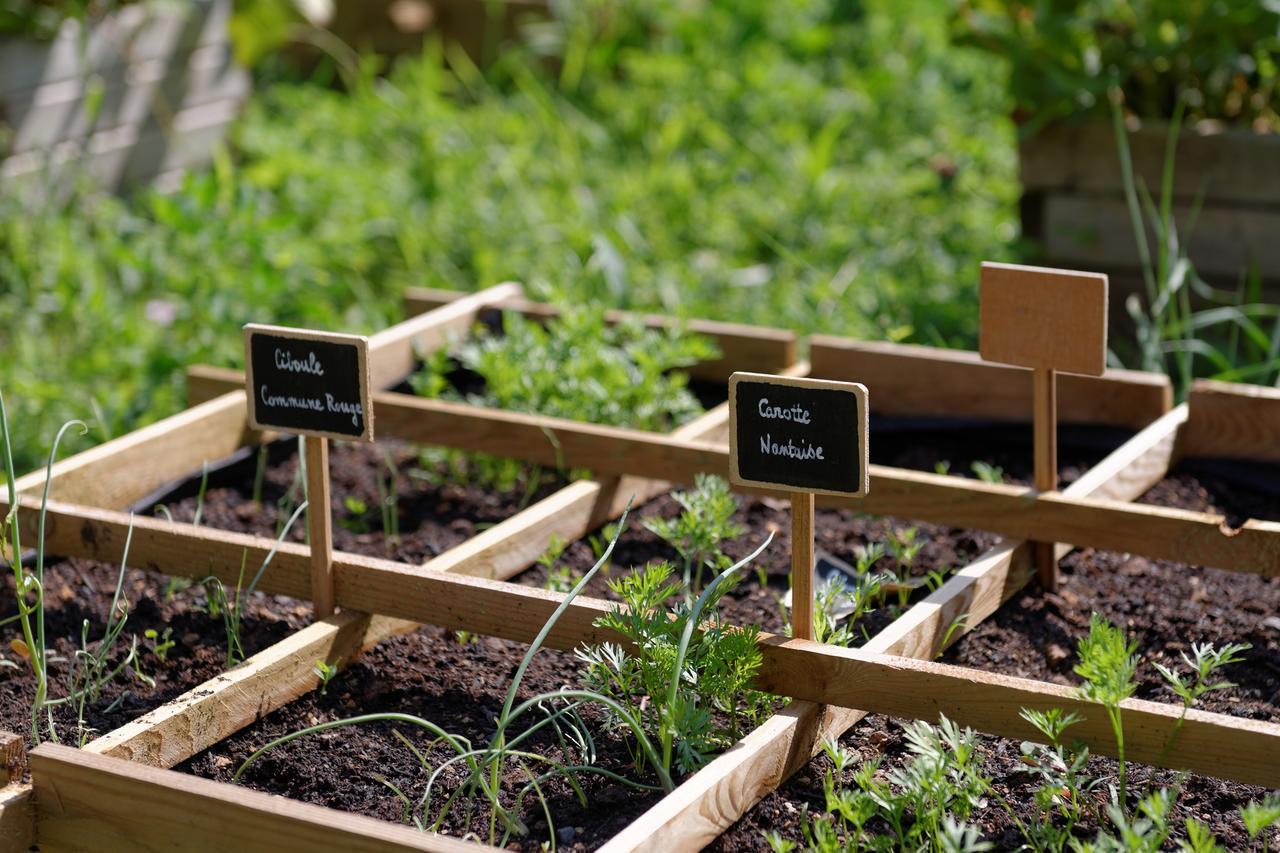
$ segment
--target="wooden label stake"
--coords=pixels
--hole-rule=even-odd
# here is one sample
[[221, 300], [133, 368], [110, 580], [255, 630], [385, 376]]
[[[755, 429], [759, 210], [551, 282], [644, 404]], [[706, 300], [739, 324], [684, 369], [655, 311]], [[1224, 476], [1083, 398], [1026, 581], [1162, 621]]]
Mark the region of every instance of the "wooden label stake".
[[290, 431], [304, 436], [308, 528], [312, 569], [311, 595], [316, 619], [326, 618], [334, 613], [335, 598], [332, 568], [332, 527], [328, 455], [329, 438], [373, 441], [371, 390], [366, 337], [251, 324], [244, 326], [249, 423], [253, 429]]
[[730, 481], [736, 485], [781, 490], [790, 493], [792, 516], [791, 582], [792, 586], [792, 637], [813, 639], [815, 493], [864, 497], [869, 489], [867, 389], [861, 384], [738, 372], [731, 376], [729, 385], [730, 425]]
[[[985, 360], [1032, 368], [1033, 374], [1034, 484], [1037, 491], [1055, 491], [1058, 484], [1056, 429], [1057, 422], [1056, 371], [1101, 376], [1106, 368], [1108, 283], [1107, 275], [984, 262], [982, 266], [980, 302], [980, 353]], [[1035, 543], [1035, 560], [1041, 585], [1047, 591], [1057, 591], [1056, 543]]]

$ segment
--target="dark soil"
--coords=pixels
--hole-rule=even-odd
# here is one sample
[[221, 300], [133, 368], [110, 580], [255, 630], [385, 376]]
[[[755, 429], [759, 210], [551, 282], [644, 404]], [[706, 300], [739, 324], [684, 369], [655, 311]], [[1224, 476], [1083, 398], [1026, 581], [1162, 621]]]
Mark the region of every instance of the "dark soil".
[[[871, 441], [873, 463], [932, 471], [939, 462], [948, 461], [951, 473], [972, 476], [974, 462], [999, 468], [1005, 482], [1027, 484], [1031, 478], [1030, 429], [984, 424], [980, 431], [966, 424], [940, 426], [926, 421], [880, 421], [875, 424]], [[923, 546], [910, 566], [900, 566], [890, 553], [874, 564], [874, 570], [916, 576], [962, 568], [998, 540], [995, 534], [864, 515], [848, 509], [818, 509], [814, 532], [817, 547], [850, 565], [857, 565], [859, 551], [875, 543], [902, 541], [914, 530], [914, 541]], [[790, 586], [790, 502], [772, 498], [741, 498], [733, 520], [748, 532], [724, 545], [724, 552], [737, 561], [753, 552], [772, 531], [775, 537], [768, 548], [752, 565], [763, 572], [766, 582], [762, 587], [758, 573], [748, 570], [721, 602], [721, 613], [730, 624], [754, 625], [767, 632], [782, 632], [785, 626], [779, 602]], [[590, 581], [585, 594], [616, 600], [607, 583], [622, 571], [665, 559], [680, 567], [679, 555], [669, 544], [643, 527], [645, 519], [677, 517], [682, 507], [668, 494], [634, 509], [611, 557], [611, 565]], [[1071, 483], [1125, 439], [1125, 432], [1107, 429], [1070, 427], [1061, 430], [1060, 468], [1063, 485]], [[567, 546], [558, 564], [570, 567], [577, 578], [598, 559], [590, 541], [584, 539]], [[863, 618], [861, 626], [869, 637], [897, 616], [895, 600]], [[545, 586], [548, 570], [537, 565], [516, 577], [516, 583]], [[923, 587], [916, 597], [928, 593]]]
[[[128, 604], [128, 617], [123, 633], [109, 659], [113, 667], [126, 659], [133, 636], [138, 640], [140, 670], [156, 682], [152, 687], [127, 670], [104, 687], [99, 698], [84, 709], [87, 739], [115, 729], [224, 671], [227, 639], [222, 621], [203, 611], [206, 600], [202, 587], [175, 581], [171, 590], [169, 578], [144, 570], [127, 569], [121, 595]], [[46, 562], [45, 579], [46, 597], [45, 624], [50, 643], [50, 695], [54, 698], [66, 695], [70, 660], [80, 647], [82, 625], [88, 620], [90, 646], [103, 637], [120, 567], [87, 560], [49, 558]], [[248, 598], [240, 635], [247, 655], [280, 641], [304, 623], [311, 607], [286, 598], [256, 594]], [[30, 738], [31, 709], [36, 683], [28, 662], [10, 645], [4, 656], [17, 666], [0, 667], [0, 729], [21, 733]], [[54, 720], [60, 740], [78, 743], [77, 712], [69, 703], [54, 707]], [[6, 570], [0, 619], [16, 614], [12, 572]], [[161, 660], [152, 650], [167, 630], [174, 644]], [[3, 634], [7, 642], [23, 637], [17, 623], [10, 623]], [[144, 637], [148, 629], [158, 632], [156, 641]]]
[[[537, 487], [496, 491], [474, 482], [451, 484], [447, 464], [436, 459], [420, 460], [417, 447], [389, 439], [370, 444], [332, 441], [330, 452], [331, 504], [335, 550], [420, 564], [473, 537], [476, 533], [515, 514], [524, 505], [543, 498], [565, 481], [551, 473], [539, 474]], [[149, 511], [157, 504], [166, 506], [176, 521], [191, 521], [200, 507], [202, 524], [215, 528], [275, 537], [304, 494], [298, 481], [297, 441], [280, 441], [268, 448], [259, 504], [254, 499], [254, 481], [258, 468], [257, 451], [244, 454], [210, 475], [202, 506], [199, 496], [199, 476], [149, 501], [141, 509]], [[389, 479], [388, 456], [399, 470], [395, 489], [399, 534], [393, 541], [384, 534], [378, 481]], [[301, 516], [286, 536], [291, 541], [305, 541], [306, 521]]]
[[[1138, 698], [1178, 702], [1152, 665], [1157, 662], [1177, 668], [1192, 642], [1249, 642], [1244, 662], [1226, 668], [1222, 674], [1239, 686], [1204, 695], [1198, 708], [1254, 719], [1280, 721], [1280, 579], [1206, 569], [1083, 548], [1063, 559], [1059, 593], [1047, 596], [1034, 583], [950, 649], [943, 660], [988, 671], [1066, 684], [1080, 683], [1072, 671], [1077, 641], [1087, 633], [1092, 611], [1121, 626], [1141, 645]], [[1280, 471], [1250, 464], [1239, 477], [1240, 466], [1195, 460], [1179, 467], [1139, 500], [1145, 503], [1226, 514], [1228, 520], [1280, 518]], [[711, 847], [716, 850], [768, 850], [762, 834], [773, 829], [799, 841], [803, 809], [824, 814], [823, 775], [832, 766], [825, 757], [816, 759], [778, 791], [770, 794]], [[1238, 807], [1267, 795], [1264, 789], [1206, 777], [1191, 776], [1186, 781], [1170, 825], [1181, 828], [1189, 816], [1207, 823], [1227, 849], [1247, 849], [1249, 844], [1237, 814]], [[1021, 768], [1019, 744], [1009, 739], [981, 738], [986, 773], [995, 779], [995, 790], [1030, 819], [1034, 781]], [[857, 725], [841, 742], [867, 759], [883, 754], [885, 768], [901, 765], [907, 753], [900, 723], [873, 715]], [[999, 849], [1015, 849], [1022, 843], [1015, 825], [994, 797], [989, 806], [971, 819]], [[1131, 763], [1129, 770], [1130, 791], [1140, 794], [1154, 787], [1175, 785], [1177, 774]], [[1094, 757], [1091, 771], [1114, 781], [1116, 762]], [[1103, 824], [1095, 823], [1083, 829], [1081, 838], [1091, 838]]]
[[[230, 781], [243, 760], [272, 739], [315, 724], [371, 713], [396, 712], [420, 716], [479, 746], [489, 742], [511, 678], [528, 648], [524, 645], [490, 638], [462, 639], [442, 629], [430, 627], [382, 642], [335, 677], [324, 693], [310, 693], [179, 766], [179, 770], [222, 781]], [[376, 723], [330, 731], [299, 739], [269, 752], [247, 770], [240, 782], [255, 789], [287, 795], [292, 798], [398, 822], [404, 817], [401, 802], [373, 775], [378, 773], [416, 803], [424, 793], [429, 773], [392, 731], [399, 731], [419, 749], [433, 768], [456, 753], [432, 742], [435, 737], [408, 723]], [[542, 785], [555, 821], [560, 850], [585, 850], [597, 847], [658, 801], [660, 793], [639, 791], [594, 775], [581, 777], [590, 808], [583, 809], [567, 784], [558, 780]], [[579, 686], [579, 666], [571, 653], [545, 649], [534, 658], [521, 686], [518, 700], [565, 686]], [[540, 805], [530, 796], [522, 813], [530, 832], [511, 846], [535, 850], [549, 835]], [[597, 735], [598, 766], [631, 775], [630, 759], [622, 741]], [[469, 826], [459, 809], [450, 813], [441, 830], [457, 837], [471, 830], [487, 840], [487, 812], [476, 812]], [[507, 803], [526, 778], [514, 765], [502, 780]], [[564, 755], [552, 736], [537, 735], [531, 748], [557, 758]], [[452, 769], [443, 775], [436, 791], [453, 792], [467, 775]], [[434, 818], [444, 800], [436, 797], [431, 814]]]
[[[272, 739], [317, 723], [386, 710], [418, 715], [479, 742], [489, 737], [508, 682], [527, 647], [490, 638], [466, 645], [449, 632], [426, 627], [416, 633], [384, 642], [336, 677], [324, 695], [313, 693], [279, 710], [179, 767], [197, 775], [228, 781], [248, 754]], [[335, 808], [400, 821], [404, 813], [398, 798], [371, 773], [371, 767], [415, 801], [423, 794], [428, 774], [386, 723], [319, 734], [280, 747], [249, 768], [242, 781], [252, 787]], [[721, 605], [729, 620], [777, 631], [783, 626], [776, 597], [785, 592], [789, 567], [789, 508], [769, 500], [742, 501], [736, 518], [749, 532], [725, 548], [735, 558], [754, 549], [770, 529], [776, 530], [775, 542], [758, 563], [767, 570], [768, 584], [762, 589], [751, 572]], [[932, 469], [936, 460], [951, 459], [953, 473], [963, 473], [975, 458], [1004, 467], [1007, 482], [1029, 480], [1030, 430], [1010, 430], [1026, 440], [995, 435], [990, 454], [973, 447], [974, 433], [952, 441], [937, 430], [909, 424], [902, 434], [877, 434], [875, 461]], [[658, 796], [594, 778], [588, 786], [590, 809], [583, 810], [563, 782], [546, 787], [562, 848], [589, 849], [600, 845], [657, 801]], [[851, 562], [859, 546], [885, 540], [908, 526], [894, 520], [869, 518], [847, 510], [819, 511], [818, 545]], [[994, 540], [992, 535], [914, 524], [923, 547], [912, 568], [913, 573], [963, 565]], [[671, 496], [663, 496], [638, 509], [613, 555], [614, 576], [624, 567], [675, 556], [668, 546], [638, 525], [641, 518], [678, 511]], [[570, 654], [543, 650], [526, 678], [520, 696], [580, 683], [580, 667]], [[1063, 478], [1069, 482], [1126, 438], [1123, 434], [1084, 430], [1085, 442], [1063, 442]], [[631, 762], [621, 742], [599, 740], [599, 765], [625, 773]], [[416, 744], [434, 765], [450, 754], [407, 725], [393, 726]], [[520, 843], [533, 848], [548, 835], [539, 807], [530, 803], [525, 812], [531, 833]], [[577, 542], [567, 548], [562, 560], [580, 571], [595, 562], [588, 542]], [[366, 452], [362, 475], [353, 455], [346, 482], [371, 482], [380, 457]], [[885, 607], [863, 623], [870, 634], [889, 621], [893, 615]], [[460, 815], [452, 814], [442, 829], [457, 836], [467, 830]], [[520, 583], [540, 585], [546, 572], [537, 567], [519, 576]], [[288, 487], [293, 471], [275, 467], [278, 488]], [[471, 518], [478, 510], [459, 499], [456, 512]], [[515, 773], [505, 780], [508, 791], [523, 781]], [[228, 483], [225, 487], [244, 497], [247, 487]], [[588, 594], [607, 593], [602, 581], [589, 588]], [[449, 790], [462, 778], [454, 773], [445, 789]], [[921, 446], [932, 438], [942, 450]], [[194, 505], [190, 497], [179, 505], [189, 511]]]

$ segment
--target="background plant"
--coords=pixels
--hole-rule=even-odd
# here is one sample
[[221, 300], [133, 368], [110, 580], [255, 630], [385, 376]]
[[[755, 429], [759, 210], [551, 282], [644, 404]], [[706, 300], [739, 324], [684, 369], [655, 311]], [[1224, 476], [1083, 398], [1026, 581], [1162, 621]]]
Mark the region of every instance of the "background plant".
[[[423, 359], [423, 367], [409, 379], [416, 392], [425, 396], [594, 423], [665, 432], [704, 411], [688, 387], [688, 376], [679, 369], [719, 355], [713, 340], [678, 329], [651, 330], [636, 322], [606, 323], [603, 307], [571, 309], [544, 324], [512, 312], [503, 312], [502, 333], [493, 333], [479, 325], [473, 337]], [[530, 491], [541, 483], [541, 467], [526, 471], [527, 466], [515, 460], [432, 449], [420, 455], [428, 470], [444, 464], [452, 473], [477, 478], [483, 483], [508, 490], [524, 478]], [[448, 379], [459, 368], [483, 383], [479, 390], [460, 391]]]
[[1016, 163], [1004, 88], [987, 55], [949, 45], [945, 8], [928, 0], [805, 0], [784, 6], [764, 0], [611, 1], [555, 5], [561, 17], [534, 35], [535, 48], [512, 54], [484, 73], [433, 55], [402, 61], [386, 79], [363, 78], [343, 92], [307, 84], [273, 85], [256, 93], [226, 155], [167, 195], [144, 191], [125, 201], [68, 184], [41, 201], [15, 189], [0, 196], [0, 379], [10, 396], [16, 466], [23, 472], [40, 464], [39, 424], [65, 420], [91, 400], [90, 434], [67, 447], [73, 451], [183, 408], [182, 367], [199, 361], [237, 367], [243, 357], [239, 328], [249, 320], [367, 332], [400, 319], [399, 299], [406, 285], [472, 290], [504, 280], [521, 280], [534, 298], [730, 319], [872, 338], [972, 345], [977, 336], [972, 301], [980, 259], [1011, 259], [1016, 232]]
[[1127, 110], [1143, 119], [1169, 119], [1181, 101], [1190, 105], [1192, 120], [1207, 118], [1274, 131], [1280, 128], [1277, 89], [1280, 54], [1280, 8], [1271, 2], [1217, 3], [1210, 0], [957, 0], [954, 4], [954, 29], [961, 42], [977, 45], [1010, 59], [1010, 83], [1020, 117], [1033, 127], [1090, 114], [1104, 117], [1108, 109], [1108, 88], [1119, 86]]

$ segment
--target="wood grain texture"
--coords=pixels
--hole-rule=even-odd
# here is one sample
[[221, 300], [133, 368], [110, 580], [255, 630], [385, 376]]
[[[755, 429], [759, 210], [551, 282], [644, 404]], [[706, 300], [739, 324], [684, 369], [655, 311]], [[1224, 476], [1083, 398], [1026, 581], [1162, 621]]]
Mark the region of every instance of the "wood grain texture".
[[1107, 276], [1100, 274], [983, 262], [980, 283], [980, 353], [987, 361], [1101, 377], [1106, 367], [1107, 328]]
[[237, 851], [241, 853], [335, 849], [347, 851], [474, 851], [483, 847], [375, 819], [332, 810], [197, 777], [52, 744], [43, 744], [30, 754], [38, 833], [41, 851]]
[[[1057, 406], [1055, 370], [1038, 368], [1033, 370], [1034, 402], [1033, 411], [1034, 483], [1036, 490], [1043, 492], [1056, 490], [1058, 483], [1057, 430]], [[1056, 592], [1058, 585], [1058, 570], [1057, 559], [1053, 542], [1034, 542], [1034, 550], [1038, 577], [1042, 588], [1050, 592]]]
[[330, 505], [330, 490], [328, 438], [307, 435], [304, 442], [307, 471], [306, 475], [307, 523], [311, 570], [310, 575], [310, 597], [313, 603], [315, 618], [323, 620], [334, 613], [334, 590], [332, 566], [333, 555], [332, 540], [332, 509]]
[[[864, 717], [865, 711], [794, 700], [790, 705], [704, 768], [612, 839], [602, 850], [612, 853], [700, 849], [732, 824], [759, 800], [807, 764], [825, 737], [838, 737]], [[870, 640], [864, 648], [871, 651], [928, 659], [983, 621], [1023, 586], [1032, 574], [1027, 544], [1011, 540], [995, 546]], [[1145, 492], [1167, 472], [1186, 413], [1185, 404], [1159, 420], [1082, 476], [1067, 491], [1075, 495], [1133, 499]]]
[[[52, 470], [51, 499], [104, 508], [118, 508], [130, 505], [164, 484], [199, 471], [204, 463], [226, 457], [245, 445], [257, 441], [246, 421], [244, 392], [242, 388], [56, 463]], [[44, 468], [16, 480], [17, 489], [25, 494], [40, 494], [45, 480]]]
[[1189, 414], [1185, 432], [1184, 454], [1189, 457], [1211, 457], [1280, 462], [1280, 388], [1202, 380], [1198, 380], [1193, 384], [1188, 397]]
[[[1280, 242], [1273, 238], [1280, 229], [1280, 206], [1260, 207], [1228, 204], [1179, 202], [1172, 205], [1172, 219], [1177, 223], [1196, 222], [1191, 233], [1179, 235], [1199, 274], [1213, 278], [1229, 278], [1233, 287], [1251, 267], [1257, 266], [1265, 280], [1273, 280], [1280, 269]], [[1126, 201], [1121, 194], [1050, 193], [1042, 199], [1042, 243], [1045, 254], [1057, 262], [1096, 267], [1120, 272], [1141, 270], [1135, 235]], [[1148, 240], [1154, 240], [1154, 232], [1147, 228]]]
[[[1255, 205], [1275, 206], [1280, 196], [1280, 138], [1246, 128], [1212, 128], [1184, 126], [1177, 140], [1177, 166], [1173, 175], [1173, 196], [1181, 201], [1238, 202]], [[1114, 132], [1109, 120], [1075, 124], [1058, 124], [1019, 141], [1020, 178], [1026, 190], [1062, 190], [1117, 195], [1123, 181]], [[1169, 133], [1168, 123], [1144, 121], [1142, 126], [1127, 133], [1134, 173], [1151, 189], [1161, 187]]]
[[371, 337], [369, 341], [373, 388], [386, 388], [398, 382], [414, 370], [419, 354], [433, 351], [448, 344], [452, 339], [466, 337], [483, 309], [522, 295], [522, 287], [516, 283], [503, 283], [451, 301], [435, 310], [411, 318]]
[[[813, 376], [864, 383], [871, 391], [886, 390], [875, 398], [875, 415], [970, 418], [1025, 422], [1032, 405], [1032, 370], [1025, 368], [985, 362], [977, 352], [881, 342], [865, 342], [825, 335], [811, 337], [810, 354]], [[1109, 369], [1100, 377], [1065, 374], [1058, 377], [1060, 416], [1063, 423], [1110, 425], [1141, 429], [1172, 407], [1172, 385], [1164, 374]]]
[[[605, 314], [606, 322], [617, 323], [627, 319], [637, 320], [648, 328], [659, 330], [681, 328], [712, 338], [721, 350], [721, 356], [692, 366], [686, 370], [692, 377], [714, 381], [725, 381], [733, 372], [741, 370], [765, 373], [780, 373], [797, 361], [797, 336], [792, 332], [780, 329], [701, 319], [683, 319], [654, 314], [641, 314], [609, 309]], [[458, 292], [410, 288], [405, 295], [406, 314], [436, 309], [451, 303], [462, 295]], [[523, 314], [531, 319], [548, 320], [560, 314], [558, 307], [521, 298], [512, 298], [502, 302], [500, 307]]]
[[25, 740], [23, 736], [12, 732], [0, 732], [0, 789], [15, 782], [21, 782], [26, 770], [26, 755]]
[[162, 768], [173, 767], [318, 686], [314, 667], [318, 660], [340, 667], [361, 651], [390, 636], [416, 629], [417, 623], [345, 611], [308, 626], [166, 704], [87, 744], [84, 751], [120, 758]]
[[13, 851], [26, 850], [35, 844], [35, 820], [34, 797], [32, 786], [28, 784], [13, 784], [0, 789], [0, 849]]

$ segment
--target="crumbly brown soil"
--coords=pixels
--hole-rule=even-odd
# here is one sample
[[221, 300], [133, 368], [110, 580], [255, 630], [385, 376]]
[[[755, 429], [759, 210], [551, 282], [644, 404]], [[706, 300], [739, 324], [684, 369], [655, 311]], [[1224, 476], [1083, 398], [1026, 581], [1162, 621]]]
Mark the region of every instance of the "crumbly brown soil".
[[[332, 680], [325, 693], [308, 694], [178, 767], [199, 776], [229, 782], [245, 757], [272, 739], [314, 724], [370, 713], [397, 712], [423, 717], [479, 746], [489, 742], [510, 681], [528, 647], [492, 638], [463, 639], [439, 628], [425, 627], [411, 634], [389, 639], [359, 658]], [[429, 774], [392, 731], [405, 735], [434, 767], [455, 754], [446, 747], [430, 744], [434, 737], [409, 724], [374, 723], [320, 733], [279, 747], [248, 768], [240, 781], [247, 786], [305, 801], [400, 822], [404, 812], [398, 799], [374, 775], [379, 774], [417, 803], [424, 792]], [[585, 810], [564, 782], [554, 781], [542, 785], [555, 821], [560, 850], [586, 850], [600, 845], [659, 799], [659, 794], [636, 790], [598, 776], [584, 775], [581, 780], [588, 798]], [[535, 656], [522, 684], [518, 700], [565, 686], [579, 686], [579, 666], [571, 653], [545, 649]], [[598, 766], [632, 775], [625, 743], [597, 735]], [[549, 836], [539, 805], [530, 797], [523, 812], [530, 833], [510, 846], [534, 849]], [[442, 830], [459, 837], [470, 829], [487, 841], [487, 813], [476, 812], [469, 826], [460, 811], [450, 812]], [[503, 786], [507, 798], [526, 781], [517, 767], [504, 775]], [[465, 772], [447, 771], [436, 791], [452, 792], [465, 779]], [[535, 750], [558, 758], [562, 753], [551, 737], [536, 737]], [[433, 819], [443, 800], [436, 798], [431, 812]]]
[[[947, 460], [951, 473], [973, 476], [971, 465], [976, 461], [1002, 468], [1004, 482], [1025, 484], [1031, 479], [1029, 429], [988, 425], [984, 430], [945, 428], [924, 421], [880, 423], [871, 438], [873, 463], [933, 471], [937, 462]], [[764, 571], [766, 583], [762, 586], [756, 572], [748, 569], [721, 602], [721, 613], [731, 624], [754, 625], [767, 632], [782, 632], [785, 627], [779, 602], [790, 584], [790, 502], [772, 498], [741, 498], [733, 520], [748, 532], [724, 545], [725, 552], [736, 561], [753, 552], [773, 532], [773, 541], [751, 566]], [[916, 576], [961, 568], [998, 540], [995, 534], [865, 515], [846, 509], [818, 509], [815, 525], [815, 545], [852, 566], [857, 564], [859, 550], [875, 543], [888, 544], [913, 529], [921, 550], [904, 573]], [[607, 581], [628, 569], [667, 559], [680, 568], [679, 556], [669, 544], [643, 527], [647, 518], [676, 518], [682, 507], [668, 494], [634, 509], [611, 557], [611, 565], [590, 581], [585, 594], [615, 600]], [[1107, 429], [1067, 427], [1062, 430], [1061, 473], [1063, 484], [1069, 484], [1126, 438], [1122, 433]], [[581, 540], [567, 546], [559, 562], [572, 568], [576, 577], [590, 568], [597, 559], [590, 540]], [[861, 620], [867, 637], [887, 625], [900, 611], [893, 600]], [[540, 586], [546, 584], [547, 570], [535, 565], [515, 579], [522, 584]], [[904, 569], [889, 554], [874, 564], [874, 571], [900, 573]]]
[[[1226, 668], [1224, 675], [1239, 686], [1204, 696], [1199, 708], [1254, 719], [1280, 721], [1280, 579], [1206, 569], [1083, 548], [1062, 560], [1059, 593], [1047, 596], [1034, 583], [947, 651], [944, 661], [989, 671], [1066, 684], [1079, 683], [1073, 672], [1076, 642], [1087, 633], [1091, 612], [1100, 612], [1140, 642], [1139, 698], [1177, 702], [1151, 664], [1177, 665], [1191, 642], [1249, 642], [1253, 646], [1242, 663]], [[1156, 505], [1222, 513], [1231, 519], [1280, 517], [1280, 493], [1223, 474], [1224, 467], [1197, 461], [1179, 468], [1139, 500]], [[799, 841], [803, 809], [823, 814], [822, 776], [832, 765], [824, 758], [816, 759], [778, 791], [769, 795], [711, 846], [716, 850], [768, 850], [762, 834], [772, 829]], [[1235, 810], [1267, 793], [1264, 789], [1194, 775], [1186, 780], [1172, 823], [1180, 828], [1187, 816], [1208, 823], [1226, 849], [1247, 849], [1249, 845]], [[1034, 787], [1030, 775], [1021, 771], [1019, 743], [1007, 739], [983, 737], [981, 750], [996, 791], [1029, 819]], [[902, 763], [907, 752], [900, 722], [869, 716], [841, 740], [866, 760], [882, 754], [886, 768]], [[1022, 842], [1012, 821], [995, 799], [972, 819], [999, 849], [1014, 849]], [[1130, 790], [1139, 794], [1155, 786], [1173, 786], [1177, 775], [1132, 763], [1129, 768]], [[1280, 471], [1251, 466], [1254, 483], [1280, 483]], [[1117, 764], [1109, 759], [1094, 758], [1090, 769], [1113, 780]], [[1101, 824], [1085, 826], [1081, 836], [1091, 838]]]
[[[424, 477], [415, 446], [387, 439], [370, 444], [332, 441], [330, 452], [331, 509], [333, 520], [333, 543], [336, 550], [419, 564], [469, 539], [478, 532], [515, 514], [523, 505], [546, 496], [564, 482], [553, 474], [541, 474], [536, 488], [493, 491], [476, 484], [441, 482], [445, 475], [434, 462], [426, 464], [433, 477]], [[214, 528], [274, 537], [300, 498], [284, 501], [299, 474], [296, 441], [285, 441], [271, 446], [263, 480], [260, 503], [254, 501], [253, 484], [258, 465], [256, 452], [211, 476], [201, 510], [201, 523]], [[395, 490], [400, 535], [391, 541], [384, 533], [379, 508], [379, 478], [386, 482], [388, 455], [399, 469]], [[197, 476], [155, 501], [167, 507], [177, 521], [192, 521], [200, 505]], [[288, 534], [289, 541], [301, 542], [306, 538], [305, 520], [300, 517]], [[349, 498], [364, 503], [365, 511], [357, 515]]]
[[[85, 708], [86, 736], [90, 738], [112, 730], [219, 674], [225, 668], [226, 636], [222, 621], [204, 612], [205, 594], [200, 585], [169, 587], [169, 578], [145, 570], [127, 569], [121, 595], [128, 604], [128, 617], [124, 631], [109, 659], [113, 667], [125, 659], [133, 636], [139, 644], [139, 668], [156, 682], [154, 688], [127, 672], [105, 686], [99, 698]], [[50, 696], [65, 696], [70, 661], [80, 646], [82, 625], [88, 620], [90, 646], [103, 636], [120, 567], [88, 560], [47, 558], [45, 574], [46, 601], [45, 628], [50, 641]], [[248, 598], [240, 636], [248, 655], [283, 639], [305, 623], [311, 606], [285, 598], [256, 594]], [[36, 684], [28, 663], [10, 643], [23, 635], [15, 622], [4, 627], [4, 658], [17, 665], [0, 667], [0, 729], [22, 733], [30, 739], [30, 710]], [[69, 705], [58, 705], [53, 712], [59, 739], [73, 743], [79, 742], [76, 711]], [[12, 572], [6, 570], [0, 619], [16, 614]], [[144, 637], [149, 628], [162, 636], [167, 628], [175, 644], [162, 659], [151, 650], [157, 642]]]
[[[336, 677], [324, 695], [311, 694], [274, 713], [179, 767], [201, 776], [228, 781], [246, 756], [272, 739], [316, 723], [385, 710], [419, 715], [476, 740], [488, 738], [509, 680], [525, 650], [523, 645], [487, 638], [469, 644], [440, 629], [428, 628], [384, 642]], [[397, 821], [404, 815], [398, 800], [373, 774], [372, 768], [416, 801], [425, 788], [427, 775], [408, 749], [391, 734], [392, 726], [374, 724], [316, 735], [285, 745], [249, 768], [242, 781], [252, 787], [327, 806]], [[771, 527], [777, 528], [776, 541], [761, 563], [768, 572], [768, 587], [762, 590], [750, 574], [723, 605], [729, 618], [775, 630], [782, 626], [775, 597], [785, 590], [788, 567], [788, 509], [768, 501], [742, 501], [737, 518], [750, 532], [726, 548], [737, 557], [754, 548]], [[562, 847], [589, 850], [601, 844], [658, 800], [657, 796], [598, 779], [588, 785], [589, 807], [583, 810], [567, 787], [557, 782], [546, 786]], [[905, 525], [890, 520], [870, 519], [850, 511], [821, 511], [818, 544], [849, 560], [859, 545], [883, 539]], [[926, 542], [914, 570], [963, 565], [995, 537], [918, 524], [918, 539]], [[639, 508], [613, 556], [614, 570], [672, 556], [669, 546], [638, 526], [638, 519], [657, 513], [672, 514], [678, 508], [668, 495]], [[579, 667], [571, 655], [545, 649], [528, 673], [521, 695], [579, 683]], [[896, 462], [907, 452], [925, 460], [929, 469], [938, 458], [956, 458], [968, 465], [959, 442], [931, 454], [922, 451], [919, 440], [890, 438], [882, 439], [876, 461]], [[1064, 479], [1071, 480], [1123, 438], [1115, 435], [1103, 446], [1068, 446], [1064, 454]], [[625, 772], [630, 762], [622, 744], [605, 738], [599, 742], [601, 766]], [[1015, 450], [1002, 460], [995, 451], [984, 457], [993, 464], [1005, 464], [1010, 481], [1025, 480], [1029, 472]], [[525, 810], [531, 832], [521, 844], [536, 847], [548, 834], [538, 808], [531, 803]], [[395, 726], [437, 763], [449, 754], [404, 724]], [[594, 562], [588, 543], [570, 544], [563, 559], [582, 569]], [[460, 815], [453, 814], [443, 828], [455, 836], [466, 830]], [[521, 583], [540, 584], [545, 575], [537, 568], [519, 577]], [[869, 632], [890, 620], [884, 611], [867, 622]], [[509, 789], [521, 781], [513, 775], [506, 780]]]

